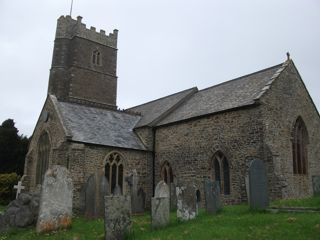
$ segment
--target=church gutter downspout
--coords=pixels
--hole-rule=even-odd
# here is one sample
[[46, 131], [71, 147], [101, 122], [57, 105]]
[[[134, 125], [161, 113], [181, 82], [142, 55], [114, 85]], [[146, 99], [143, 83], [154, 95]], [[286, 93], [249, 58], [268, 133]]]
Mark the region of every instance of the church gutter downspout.
[[154, 196], [155, 192], [155, 140], [156, 136], [155, 132], [155, 128], [152, 127], [152, 139], [153, 143], [152, 160], [152, 196]]

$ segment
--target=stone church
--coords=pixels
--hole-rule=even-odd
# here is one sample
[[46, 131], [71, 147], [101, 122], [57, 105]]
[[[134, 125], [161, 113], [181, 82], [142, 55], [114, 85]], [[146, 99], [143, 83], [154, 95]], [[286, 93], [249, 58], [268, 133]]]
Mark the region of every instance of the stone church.
[[68, 167], [74, 181], [74, 208], [80, 207], [80, 193], [89, 176], [99, 171], [104, 173], [109, 182], [111, 193], [118, 185], [124, 193], [129, 191], [125, 178], [135, 169], [139, 177], [139, 186], [146, 194], [146, 207], [150, 207], [150, 202], [156, 183], [162, 179], [171, 184], [181, 181], [192, 181], [199, 189], [199, 196], [203, 196], [203, 182], [206, 177], [220, 182], [222, 199], [227, 205], [247, 201], [245, 180], [250, 162], [254, 159], [261, 159], [267, 165], [268, 190], [270, 199], [305, 197], [313, 194], [311, 176], [320, 174], [320, 119], [319, 114], [293, 61], [289, 58], [283, 63], [201, 90], [195, 87], [149, 102], [124, 110], [118, 110], [116, 101], [117, 93], [117, 29], [107, 35], [103, 29], [98, 33], [94, 27], [88, 29], [79, 16], [76, 20], [68, 16], [62, 16], [58, 19], [48, 89], [47, 98], [35, 127], [26, 160], [24, 183], [29, 191], [37, 191], [41, 185], [45, 171], [51, 166], [58, 164]]

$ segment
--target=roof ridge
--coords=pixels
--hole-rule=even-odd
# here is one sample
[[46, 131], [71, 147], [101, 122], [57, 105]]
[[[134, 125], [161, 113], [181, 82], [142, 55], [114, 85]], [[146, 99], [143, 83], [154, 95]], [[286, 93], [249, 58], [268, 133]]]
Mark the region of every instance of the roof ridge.
[[172, 94], [156, 99], [149, 101], [145, 103], [141, 104], [125, 109], [126, 110], [130, 110], [134, 108], [149, 104], [153, 102], [155, 102], [166, 98], [171, 97], [178, 94], [188, 91], [193, 90], [198, 90], [198, 88], [196, 87], [191, 87], [193, 88], [186, 89]]
[[279, 64], [260, 70], [249, 74], [247, 74], [230, 80], [225, 81], [215, 85], [199, 90], [199, 92], [208, 90], [208, 89], [217, 87], [222, 85], [227, 84], [233, 81], [241, 80], [243, 78], [259, 73], [270, 70], [273, 68], [275, 68], [279, 67], [283, 65], [283, 63]]
[[272, 75], [270, 79], [264, 86], [261, 90], [253, 100], [256, 101], [260, 99], [270, 88], [272, 84], [279, 76], [283, 71], [289, 64], [292, 60], [290, 59], [282, 63], [280, 68]]

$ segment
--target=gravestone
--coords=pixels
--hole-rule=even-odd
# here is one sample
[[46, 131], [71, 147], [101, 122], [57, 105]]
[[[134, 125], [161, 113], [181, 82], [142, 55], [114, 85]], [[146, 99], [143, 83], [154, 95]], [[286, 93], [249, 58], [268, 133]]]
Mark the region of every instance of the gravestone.
[[249, 175], [246, 175], [245, 178], [245, 184], [247, 196], [248, 203], [250, 204], [250, 198], [249, 183]]
[[130, 232], [131, 226], [131, 197], [128, 195], [113, 195], [105, 197], [105, 240], [120, 240], [125, 239]]
[[182, 184], [178, 184], [180, 186], [176, 187], [177, 203], [177, 218], [180, 220], [185, 221], [190, 220], [195, 218], [197, 213], [196, 190], [194, 184], [190, 183], [186, 183]]
[[209, 179], [205, 179], [204, 183], [205, 199], [205, 203], [206, 211], [209, 213], [214, 214], [222, 208], [222, 206], [220, 196], [220, 188], [219, 181], [214, 182]]
[[132, 209], [132, 213], [135, 214], [143, 213], [144, 212], [145, 202], [145, 193], [142, 188], [139, 188], [138, 190], [139, 178], [138, 174], [135, 168], [127, 179], [128, 183], [129, 183], [131, 199]]
[[250, 208], [257, 209], [264, 209], [268, 207], [269, 203], [268, 193], [267, 180], [267, 176], [265, 164], [260, 160], [253, 160], [250, 165], [249, 170], [249, 200]]
[[152, 217], [152, 228], [158, 228], [163, 227], [169, 224], [170, 216], [170, 202], [169, 198], [170, 194], [168, 185], [163, 181], [160, 181], [157, 185], [155, 191], [155, 195], [152, 199], [151, 203]]
[[176, 210], [177, 206], [176, 188], [176, 184], [173, 182], [171, 183], [170, 184], [170, 210]]
[[62, 166], [56, 165], [46, 171], [42, 187], [40, 199], [40, 206], [38, 219], [36, 228], [37, 232], [49, 232], [60, 229], [65, 229], [70, 227], [72, 222], [72, 211], [73, 189], [73, 183], [70, 175], [68, 170]]
[[314, 196], [320, 196], [320, 176], [312, 176], [313, 190]]
[[104, 172], [95, 172], [97, 173], [91, 175], [84, 186], [83, 197], [82, 196], [83, 206], [83, 212], [85, 216], [85, 217], [94, 219], [96, 218], [103, 217], [104, 215], [104, 198], [105, 196], [110, 194], [110, 191], [109, 184], [106, 178], [103, 173]]

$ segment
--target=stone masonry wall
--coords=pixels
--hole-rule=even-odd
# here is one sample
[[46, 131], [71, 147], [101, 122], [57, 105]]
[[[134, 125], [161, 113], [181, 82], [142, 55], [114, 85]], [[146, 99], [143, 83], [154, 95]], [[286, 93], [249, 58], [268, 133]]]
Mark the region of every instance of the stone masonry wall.
[[[25, 166], [24, 171], [24, 175], [27, 175], [24, 179], [24, 183], [27, 187], [28, 190], [37, 190], [36, 181], [36, 169], [38, 158], [38, 152], [37, 148], [39, 141], [40, 136], [47, 131], [48, 136], [49, 136], [51, 148], [49, 160], [49, 166], [53, 165], [58, 163], [58, 159], [56, 153], [58, 149], [62, 146], [65, 141], [65, 134], [64, 132], [58, 116], [51, 101], [48, 96], [41, 112], [39, 119], [37, 123], [30, 143], [28, 152], [26, 156]], [[49, 115], [47, 122], [44, 119], [46, 111]]]
[[257, 158], [267, 161], [265, 158], [262, 141], [262, 122], [261, 118], [260, 107], [258, 107], [226, 112], [176, 124], [168, 126], [159, 127], [156, 131], [156, 142], [155, 147], [156, 155], [155, 168], [156, 182], [160, 181], [160, 169], [162, 164], [167, 160], [172, 167], [174, 178], [179, 181], [180, 180], [194, 181], [201, 193], [202, 205], [204, 202], [203, 180], [206, 176], [212, 178], [214, 172], [212, 160], [214, 154], [218, 151], [222, 151], [229, 161], [230, 171], [231, 194], [223, 196], [225, 203], [238, 203], [247, 200], [245, 185], [245, 179], [250, 161]]
[[[271, 87], [261, 99], [264, 111], [262, 111], [264, 126], [264, 139], [265, 143], [272, 152], [272, 156], [275, 174], [277, 179], [280, 195], [277, 197], [284, 198], [296, 198], [308, 196], [312, 194], [312, 184], [311, 179], [312, 175], [320, 175], [320, 118], [313, 104], [297, 71], [292, 62], [291, 62], [274, 82]], [[300, 115], [307, 127], [309, 137], [308, 152], [307, 175], [297, 174], [293, 174], [292, 137], [292, 133], [295, 122]]]

